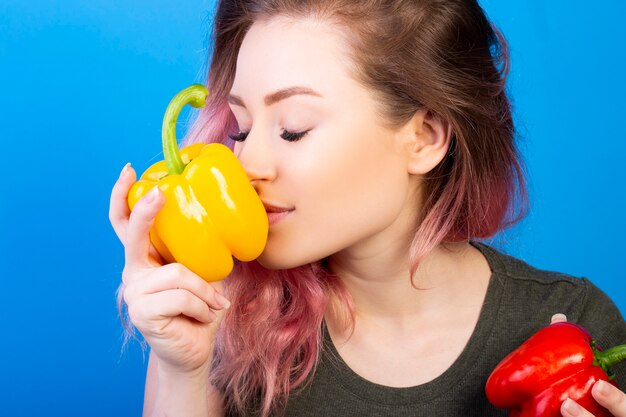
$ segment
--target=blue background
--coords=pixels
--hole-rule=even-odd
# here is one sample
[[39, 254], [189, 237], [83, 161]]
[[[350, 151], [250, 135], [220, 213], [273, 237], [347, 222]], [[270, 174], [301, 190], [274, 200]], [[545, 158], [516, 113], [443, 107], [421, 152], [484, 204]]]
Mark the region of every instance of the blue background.
[[[202, 80], [208, 47], [207, 36], [214, 7], [213, 0], [189, 0], [184, 2], [158, 1], [3, 0], [0, 4], [0, 109], [3, 179], [0, 183], [0, 286], [0, 416], [60, 415], [65, 416], [140, 416], [146, 363], [136, 343], [121, 354], [121, 329], [116, 312], [114, 295], [123, 266], [123, 249], [108, 222], [109, 191], [123, 165], [130, 160], [139, 173], [160, 158], [161, 117], [170, 98], [183, 87]], [[626, 175], [622, 166], [626, 147], [624, 128], [626, 85], [624, 78], [626, 27], [623, 23], [626, 7], [622, 1], [542, 1], [509, 1], [486, 0], [481, 3], [509, 39], [513, 64], [509, 83], [530, 177], [531, 213], [525, 221], [500, 236], [500, 241], [510, 253], [536, 266], [592, 278], [626, 313], [624, 237], [626, 230]]]

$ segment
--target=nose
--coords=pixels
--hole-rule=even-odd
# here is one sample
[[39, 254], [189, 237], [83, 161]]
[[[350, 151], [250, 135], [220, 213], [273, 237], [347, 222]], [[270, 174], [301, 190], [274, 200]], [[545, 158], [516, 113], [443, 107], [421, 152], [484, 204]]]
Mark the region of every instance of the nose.
[[270, 139], [267, 135], [263, 137], [259, 132], [255, 132], [251, 129], [245, 141], [237, 144], [238, 152], [236, 154], [246, 173], [251, 183], [253, 184], [265, 181], [273, 181], [276, 177], [276, 168], [275, 161]]

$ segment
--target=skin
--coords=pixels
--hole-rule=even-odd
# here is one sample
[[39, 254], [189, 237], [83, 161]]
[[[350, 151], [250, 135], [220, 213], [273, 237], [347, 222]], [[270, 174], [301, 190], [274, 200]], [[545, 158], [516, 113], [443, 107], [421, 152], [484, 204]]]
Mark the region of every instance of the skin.
[[[473, 333], [491, 274], [487, 263], [480, 252], [467, 243], [436, 247], [422, 262], [414, 281], [427, 291], [418, 291], [410, 285], [408, 249], [421, 206], [420, 179], [444, 158], [450, 142], [449, 125], [426, 110], [420, 110], [404, 125], [390, 130], [380, 118], [375, 94], [354, 80], [341, 32], [323, 21], [278, 18], [253, 24], [240, 49], [231, 96], [230, 105], [241, 131], [248, 135], [234, 150], [263, 202], [291, 210], [280, 222], [271, 225], [267, 245], [258, 262], [269, 268], [289, 268], [325, 258], [350, 291], [357, 313], [355, 328], [351, 335], [334, 317], [327, 317], [329, 330], [340, 354], [353, 370], [370, 381], [390, 386], [412, 386], [434, 379], [452, 364]], [[149, 241], [148, 232], [164, 200], [161, 194], [143, 197], [130, 214], [126, 202], [128, 190], [137, 177], [133, 169], [127, 166], [112, 190], [110, 220], [125, 249], [124, 295], [132, 321], [151, 346], [146, 386], [144, 415], [223, 415], [219, 394], [207, 383], [215, 333], [229, 304], [221, 295], [220, 283], [209, 284], [180, 264], [164, 265]], [[297, 94], [269, 104], [265, 98], [276, 90], [302, 85], [318, 92], [316, 96]], [[285, 132], [309, 131], [301, 140], [292, 143], [283, 139]], [[394, 340], [393, 345], [381, 344], [380, 340]], [[212, 342], [204, 344], [196, 343], [199, 338]]]

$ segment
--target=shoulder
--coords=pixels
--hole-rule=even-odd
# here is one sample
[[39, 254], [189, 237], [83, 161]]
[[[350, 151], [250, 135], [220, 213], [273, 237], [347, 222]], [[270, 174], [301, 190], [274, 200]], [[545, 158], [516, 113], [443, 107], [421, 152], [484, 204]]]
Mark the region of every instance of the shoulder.
[[540, 304], [550, 308], [554, 307], [559, 308], [559, 312], [566, 314], [571, 321], [582, 319], [587, 315], [594, 313], [590, 307], [605, 304], [611, 306], [623, 321], [616, 306], [609, 297], [588, 278], [575, 276], [556, 271], [541, 269], [495, 248], [482, 243], [474, 243], [488, 260], [492, 273], [492, 279], [505, 288], [504, 297], [514, 298], [528, 306]]
[[483, 243], [477, 242], [472, 242], [483, 254], [486, 257], [493, 272], [518, 281], [552, 286], [553, 285], [564, 285], [573, 288], [577, 287], [585, 288], [586, 282], [581, 282], [581, 278], [555, 271], [541, 269], [537, 268], [518, 258], [507, 254], [501, 250]]

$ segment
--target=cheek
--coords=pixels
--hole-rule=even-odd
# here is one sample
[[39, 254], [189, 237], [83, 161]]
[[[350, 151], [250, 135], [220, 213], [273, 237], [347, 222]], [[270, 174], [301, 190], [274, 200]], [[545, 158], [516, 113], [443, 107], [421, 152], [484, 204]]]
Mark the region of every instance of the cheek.
[[391, 223], [397, 216], [405, 203], [407, 195], [408, 176], [398, 169], [398, 162], [391, 158], [387, 158], [381, 153], [369, 155], [357, 155], [341, 169], [341, 174], [328, 181], [324, 187], [318, 190], [320, 195], [325, 195], [320, 201], [317, 209], [325, 214], [325, 220], [324, 231], [329, 234], [336, 233], [344, 236], [348, 240], [353, 240], [361, 238], [381, 230]]
[[367, 210], [384, 208], [397, 205], [397, 194], [405, 194], [405, 187], [408, 175], [399, 154], [394, 151], [391, 146], [391, 138], [383, 133], [375, 133], [359, 130], [344, 138], [319, 164], [319, 168], [306, 191], [310, 192], [314, 191], [317, 196], [319, 205], [325, 208], [327, 216], [344, 214], [351, 215], [367, 214]]
[[409, 177], [398, 155], [375, 141], [387, 139], [383, 137], [366, 138], [361, 136], [360, 140], [356, 140], [344, 147], [337, 147], [320, 160], [310, 175], [299, 177], [302, 181], [298, 189], [298, 234], [293, 236], [302, 246], [319, 258], [328, 256], [384, 229], [396, 220], [407, 202]]

